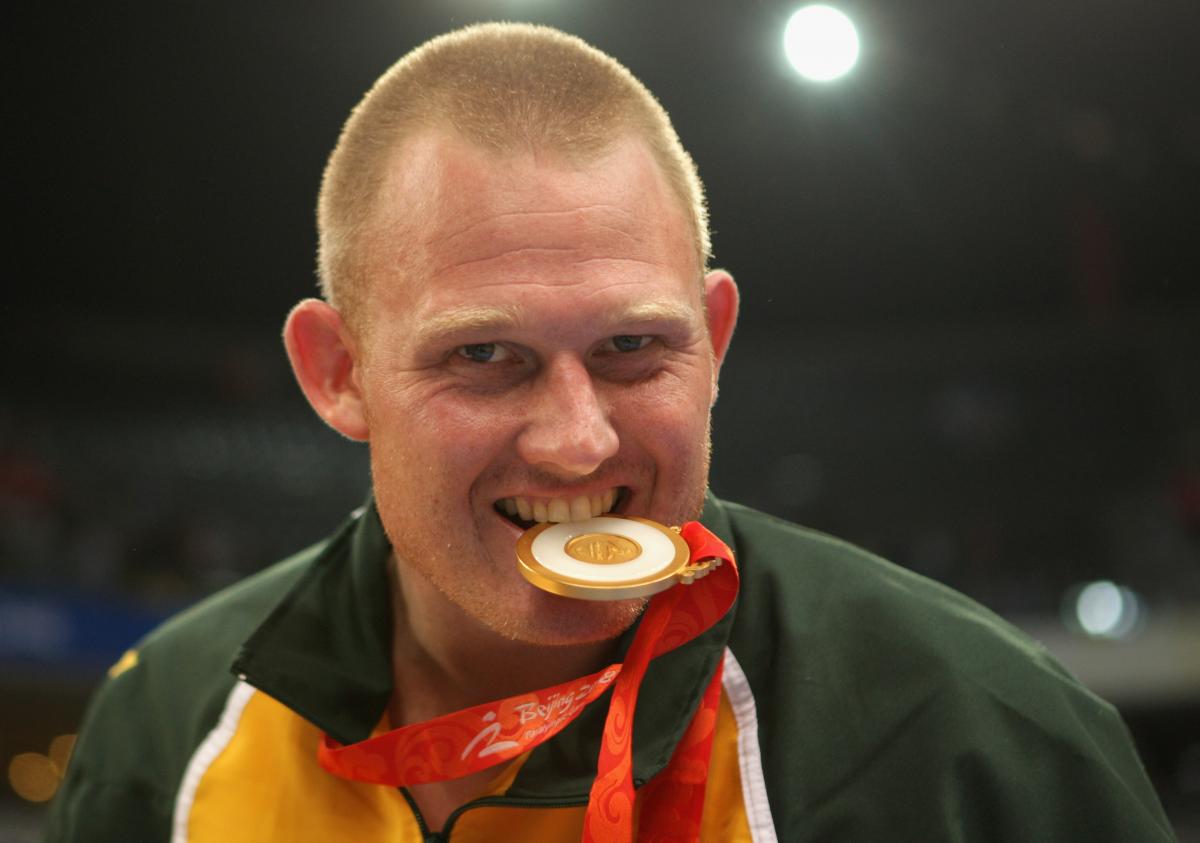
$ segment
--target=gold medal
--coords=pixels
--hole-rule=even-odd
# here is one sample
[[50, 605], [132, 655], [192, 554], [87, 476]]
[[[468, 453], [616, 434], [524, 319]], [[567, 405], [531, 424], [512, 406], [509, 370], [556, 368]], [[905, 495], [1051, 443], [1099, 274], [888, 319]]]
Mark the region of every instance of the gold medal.
[[678, 583], [690, 583], [719, 564], [721, 560], [709, 560], [689, 565], [690, 550], [677, 528], [634, 516], [606, 515], [582, 521], [538, 524], [521, 535], [516, 547], [519, 570], [528, 581], [539, 588], [561, 596], [591, 600], [620, 600], [649, 597]]

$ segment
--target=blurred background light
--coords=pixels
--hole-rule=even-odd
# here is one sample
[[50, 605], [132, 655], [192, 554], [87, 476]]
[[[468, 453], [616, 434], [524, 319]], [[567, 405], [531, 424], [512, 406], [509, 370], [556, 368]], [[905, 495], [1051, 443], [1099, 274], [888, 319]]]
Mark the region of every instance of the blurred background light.
[[841, 11], [826, 5], [809, 5], [793, 13], [785, 28], [784, 37], [785, 53], [791, 65], [799, 74], [812, 81], [829, 81], [839, 78], [851, 70], [857, 61], [860, 47], [857, 31], [851, 20]]
[[1118, 639], [1126, 637], [1137, 627], [1141, 614], [1139, 600], [1131, 590], [1109, 581], [1098, 581], [1086, 585], [1079, 589], [1074, 599], [1073, 617], [1081, 630], [1091, 637]]
[[45, 802], [51, 799], [57, 790], [59, 778], [53, 764], [48, 757], [39, 753], [21, 753], [11, 759], [8, 769], [8, 778], [10, 786], [19, 797], [30, 802]]
[[75, 734], [59, 735], [53, 740], [48, 754], [29, 752], [14, 755], [8, 766], [8, 782], [13, 791], [24, 800], [37, 803], [49, 801], [57, 791], [65, 772], [76, 738]]

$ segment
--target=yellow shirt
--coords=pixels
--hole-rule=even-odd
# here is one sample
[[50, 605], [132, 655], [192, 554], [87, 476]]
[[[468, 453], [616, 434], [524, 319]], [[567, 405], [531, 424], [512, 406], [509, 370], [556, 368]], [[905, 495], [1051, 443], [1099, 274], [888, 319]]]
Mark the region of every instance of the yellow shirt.
[[[190, 763], [176, 806], [175, 843], [258, 843], [271, 840], [322, 843], [339, 840], [421, 843], [427, 839], [412, 805], [400, 789], [351, 781], [330, 774], [317, 764], [318, 729], [273, 698], [241, 682], [232, 692], [221, 722]], [[498, 841], [580, 841], [585, 807], [518, 807], [483, 803], [460, 812], [443, 839], [460, 843], [494, 843]], [[713, 746], [702, 826], [702, 841], [740, 843], [751, 840], [742, 795], [737, 743], [737, 725], [728, 698], [722, 694]], [[525, 757], [508, 764], [483, 796], [502, 796], [511, 785]]]

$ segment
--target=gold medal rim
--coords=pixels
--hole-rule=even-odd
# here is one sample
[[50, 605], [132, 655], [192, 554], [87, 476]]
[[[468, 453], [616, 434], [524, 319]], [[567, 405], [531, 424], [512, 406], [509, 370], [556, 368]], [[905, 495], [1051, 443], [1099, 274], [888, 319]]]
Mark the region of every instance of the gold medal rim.
[[690, 561], [691, 550], [678, 531], [653, 520], [635, 516], [615, 514], [607, 514], [596, 517], [634, 521], [653, 528], [667, 536], [675, 550], [674, 558], [659, 571], [646, 576], [600, 584], [563, 575], [546, 568], [532, 554], [532, 545], [537, 536], [561, 522], [545, 522], [524, 532], [518, 540], [516, 548], [519, 569], [526, 580], [543, 590], [565, 597], [606, 600], [627, 599], [650, 596], [673, 585], [679, 573]]

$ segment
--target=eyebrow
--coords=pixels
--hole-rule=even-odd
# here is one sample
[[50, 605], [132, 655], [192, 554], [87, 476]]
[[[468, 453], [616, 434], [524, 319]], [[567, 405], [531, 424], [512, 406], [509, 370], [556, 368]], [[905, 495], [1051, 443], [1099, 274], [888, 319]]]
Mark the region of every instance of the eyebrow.
[[506, 333], [517, 327], [520, 321], [514, 308], [497, 306], [466, 306], [439, 314], [424, 321], [418, 330], [418, 342], [429, 342], [467, 332]]
[[[417, 342], [424, 344], [435, 344], [458, 335], [468, 333], [493, 336], [501, 336], [515, 331], [523, 324], [515, 306], [466, 306], [441, 313], [424, 321], [417, 332]], [[627, 324], [639, 324], [665, 322], [689, 323], [694, 317], [694, 309], [674, 302], [659, 301], [638, 303], [614, 312], [611, 319], [604, 319], [615, 328]]]
[[646, 302], [631, 306], [623, 311], [613, 320], [615, 324], [626, 322], [667, 322], [671, 321], [690, 322], [695, 313], [692, 308], [673, 302]]

